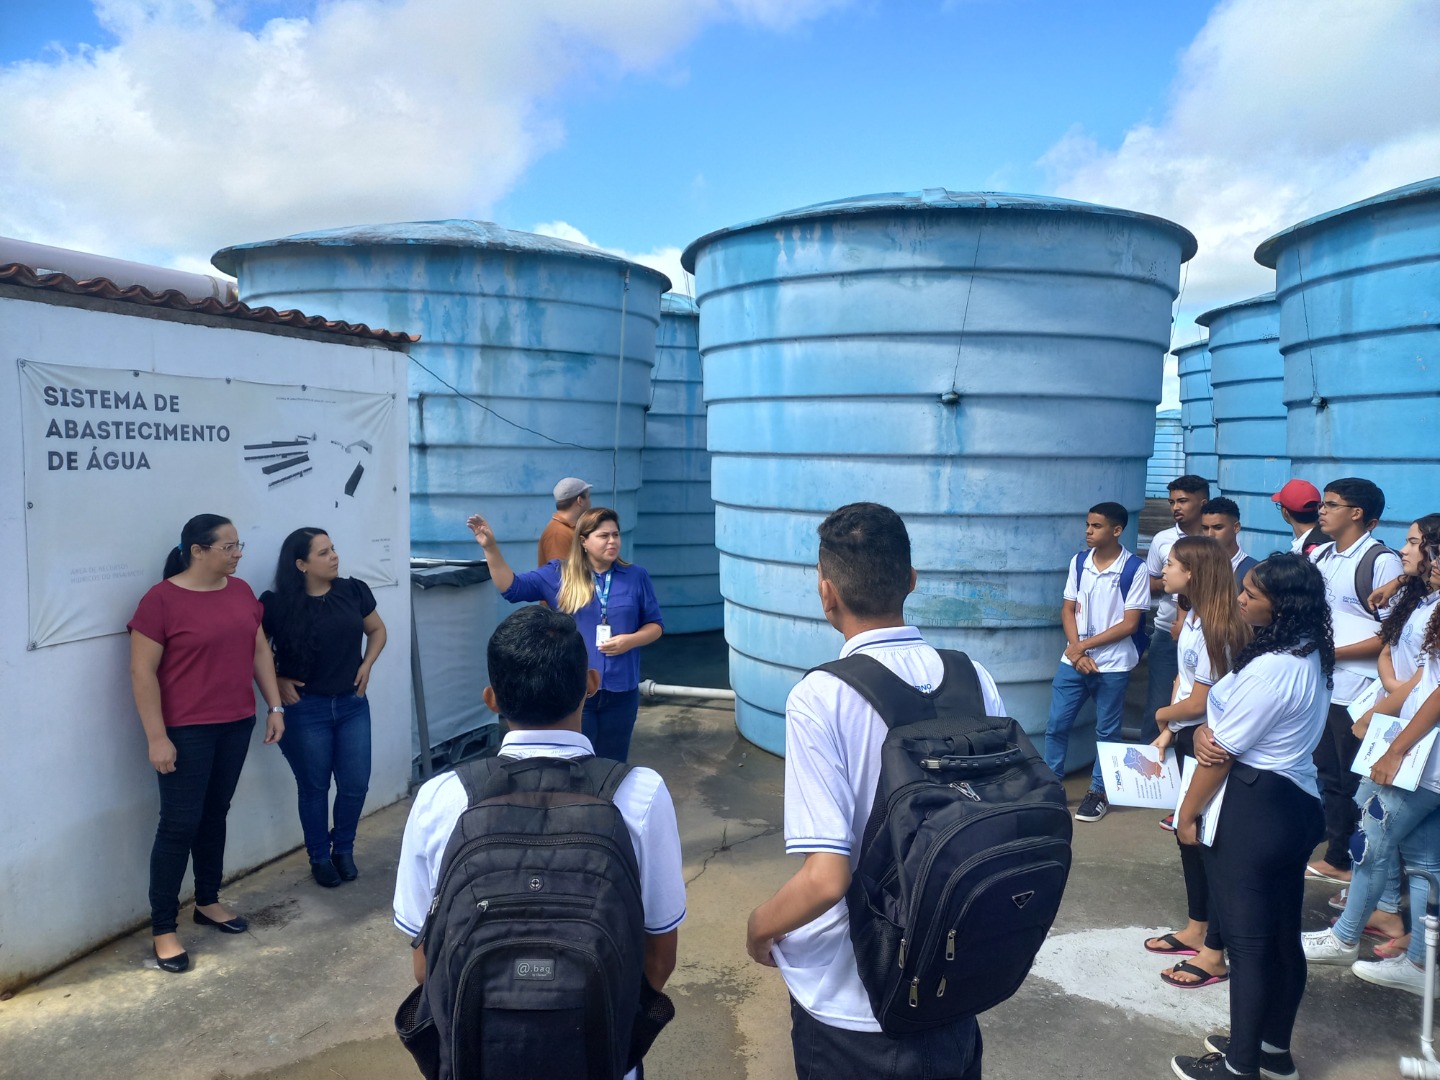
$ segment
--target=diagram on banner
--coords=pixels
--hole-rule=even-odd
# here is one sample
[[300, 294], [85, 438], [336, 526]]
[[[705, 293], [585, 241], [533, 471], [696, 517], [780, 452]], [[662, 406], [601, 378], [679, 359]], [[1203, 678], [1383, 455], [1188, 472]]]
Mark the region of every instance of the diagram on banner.
[[[320, 435], [314, 433], [289, 439], [278, 439], [267, 442], [244, 444], [245, 461], [257, 464], [262, 475], [268, 479], [267, 487], [271, 489], [313, 474], [315, 469], [311, 458]], [[365, 471], [363, 463], [356, 463], [342, 486], [343, 494], [353, 498]], [[333, 439], [328, 442], [348, 455], [358, 447], [366, 453], [373, 453], [373, 447], [368, 441], [361, 439], [347, 444]]]

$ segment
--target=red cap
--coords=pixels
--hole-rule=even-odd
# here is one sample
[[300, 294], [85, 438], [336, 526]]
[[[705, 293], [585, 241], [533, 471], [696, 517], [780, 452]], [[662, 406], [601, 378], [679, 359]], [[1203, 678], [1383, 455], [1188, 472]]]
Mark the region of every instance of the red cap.
[[1279, 491], [1272, 495], [1272, 501], [1293, 512], [1301, 512], [1315, 510], [1321, 501], [1321, 493], [1312, 483], [1299, 479], [1291, 479]]

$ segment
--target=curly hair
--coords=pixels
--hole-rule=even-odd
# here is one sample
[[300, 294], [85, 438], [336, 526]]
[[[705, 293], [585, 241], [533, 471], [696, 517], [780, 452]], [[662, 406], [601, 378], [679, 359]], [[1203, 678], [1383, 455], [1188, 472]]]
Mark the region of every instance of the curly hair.
[[1272, 617], [1270, 624], [1256, 628], [1254, 637], [1236, 658], [1232, 671], [1239, 672], [1260, 655], [1282, 651], [1302, 658], [1318, 650], [1327, 686], [1333, 686], [1335, 652], [1324, 579], [1313, 563], [1301, 555], [1284, 553], [1272, 555], [1250, 570], [1255, 582], [1271, 603]]
[[1399, 588], [1391, 603], [1390, 614], [1383, 620], [1379, 633], [1382, 642], [1393, 647], [1397, 644], [1406, 623], [1417, 606], [1431, 590], [1429, 584], [1430, 560], [1422, 554], [1426, 549], [1440, 547], [1440, 514], [1429, 514], [1411, 523], [1421, 532], [1422, 559], [1418, 575], [1403, 577]]

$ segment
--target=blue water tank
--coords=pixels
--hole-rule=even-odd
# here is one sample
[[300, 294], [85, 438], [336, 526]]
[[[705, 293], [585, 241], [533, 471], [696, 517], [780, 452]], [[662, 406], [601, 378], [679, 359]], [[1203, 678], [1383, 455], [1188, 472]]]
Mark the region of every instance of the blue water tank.
[[740, 731], [763, 748], [783, 752], [785, 696], [808, 667], [836, 656], [842, 640], [826, 623], [816, 597], [817, 525], [837, 506], [859, 500], [879, 501], [899, 511], [909, 527], [918, 582], [905, 613], [937, 645], [966, 650], [995, 674], [1010, 712], [1033, 734], [1044, 729], [1053, 674], [1064, 642], [1058, 626], [1065, 567], [1082, 542], [1085, 511], [1101, 499], [1141, 508], [1180, 264], [1196, 251], [1191, 234], [1159, 218], [1066, 200], [929, 189], [921, 193], [872, 195], [813, 206], [708, 234], [687, 247], [681, 264], [695, 272], [726, 633]]
[[1283, 400], [1283, 362], [1278, 348], [1279, 306], [1272, 292], [1204, 313], [1195, 321], [1208, 329], [1217, 452], [1219, 493], [1233, 499], [1240, 508], [1242, 527], [1239, 542], [1248, 553], [1261, 559], [1275, 550], [1287, 551], [1294, 537], [1270, 498], [1290, 477], [1290, 466], [1286, 451], [1286, 412]]
[[593, 483], [595, 505], [614, 504], [627, 531], [633, 529], [661, 294], [670, 286], [664, 274], [583, 245], [464, 219], [351, 227], [226, 248], [214, 255], [213, 264], [238, 278], [241, 299], [250, 305], [295, 308], [421, 335], [411, 352], [409, 399], [412, 556], [471, 559], [478, 550], [463, 523], [469, 513], [484, 512], [517, 568], [530, 565], [540, 533], [554, 512], [552, 489], [559, 478], [576, 475]]
[[1257, 262], [1275, 269], [1280, 310], [1280, 349], [1284, 356], [1288, 449], [1294, 472], [1319, 486], [1342, 476], [1366, 476], [1385, 491], [1386, 505], [1380, 536], [1392, 545], [1402, 544], [1409, 522], [1440, 507], [1440, 181], [1439, 177], [1396, 189], [1303, 222], [1267, 239], [1256, 251]]
[[1156, 413], [1154, 448], [1152, 455], [1147, 463], [1145, 495], [1146, 499], [1166, 499], [1168, 495], [1168, 483], [1185, 471], [1185, 457], [1183, 443], [1182, 419], [1180, 410], [1163, 410]]
[[669, 292], [662, 297], [650, 407], [646, 414], [645, 437], [633, 559], [649, 571], [664, 615], [666, 633], [687, 633], [718, 630], [723, 626], [723, 604], [719, 584], [719, 556], [715, 545], [714, 506], [710, 491], [710, 458], [706, 446], [706, 419], [698, 341], [698, 308], [693, 298]]
[[1203, 339], [1171, 350], [1177, 361], [1182, 428], [1184, 435], [1184, 473], [1198, 475], [1213, 482], [1218, 480], [1218, 458], [1215, 451], [1215, 430], [1211, 381], [1211, 364], [1207, 342]]

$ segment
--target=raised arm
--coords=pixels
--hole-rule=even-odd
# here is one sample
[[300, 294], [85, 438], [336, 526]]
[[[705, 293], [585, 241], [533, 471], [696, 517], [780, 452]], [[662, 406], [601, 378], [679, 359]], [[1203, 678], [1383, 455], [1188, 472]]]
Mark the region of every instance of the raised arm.
[[488, 523], [480, 514], [469, 516], [466, 523], [484, 553], [490, 572], [492, 580], [501, 592], [508, 591], [514, 581], [515, 574], [506, 561]]

